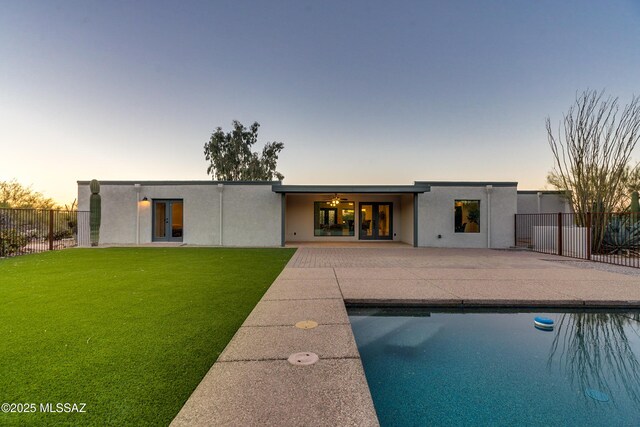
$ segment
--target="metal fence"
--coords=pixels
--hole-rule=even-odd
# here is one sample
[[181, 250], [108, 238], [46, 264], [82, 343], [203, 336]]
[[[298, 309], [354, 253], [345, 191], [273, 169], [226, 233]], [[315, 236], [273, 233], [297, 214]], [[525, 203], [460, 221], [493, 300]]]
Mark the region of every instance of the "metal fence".
[[572, 213], [516, 214], [515, 219], [515, 247], [525, 247], [537, 252], [545, 253], [625, 266], [640, 268], [640, 213], [623, 212], [619, 213], [590, 213], [580, 214]]
[[6, 257], [66, 248], [77, 246], [89, 246], [89, 212], [70, 210], [49, 210], [0, 208], [0, 257]]

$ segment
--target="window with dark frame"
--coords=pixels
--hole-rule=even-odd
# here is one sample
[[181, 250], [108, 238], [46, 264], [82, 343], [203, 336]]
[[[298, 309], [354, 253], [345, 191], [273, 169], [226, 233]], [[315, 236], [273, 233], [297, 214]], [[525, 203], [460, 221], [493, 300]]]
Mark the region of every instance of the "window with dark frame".
[[329, 226], [337, 224], [337, 208], [333, 208], [319, 207], [319, 226]]
[[454, 207], [454, 229], [455, 233], [480, 233], [480, 200], [455, 200]]
[[341, 201], [338, 203], [334, 203], [327, 201], [316, 201], [314, 204], [314, 236], [355, 236], [355, 203], [348, 201]]

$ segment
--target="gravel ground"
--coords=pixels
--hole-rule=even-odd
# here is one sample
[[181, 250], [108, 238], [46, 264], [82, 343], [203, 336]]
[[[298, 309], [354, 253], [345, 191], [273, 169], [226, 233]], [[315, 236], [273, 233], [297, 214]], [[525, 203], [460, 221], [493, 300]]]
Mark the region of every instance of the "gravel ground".
[[640, 268], [635, 268], [616, 265], [597, 262], [589, 261], [573, 260], [569, 259], [565, 260], [553, 259], [546, 259], [546, 261], [561, 263], [565, 265], [570, 265], [575, 267], [582, 268], [592, 269], [615, 273], [623, 274], [627, 275], [640, 277]]

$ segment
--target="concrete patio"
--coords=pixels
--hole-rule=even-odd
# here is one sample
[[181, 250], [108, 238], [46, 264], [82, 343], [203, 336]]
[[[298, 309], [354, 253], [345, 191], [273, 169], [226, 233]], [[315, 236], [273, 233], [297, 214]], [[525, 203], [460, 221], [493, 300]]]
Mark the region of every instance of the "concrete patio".
[[[377, 419], [344, 304], [459, 306], [577, 307], [581, 306], [640, 307], [640, 277], [588, 268], [593, 263], [567, 263], [568, 259], [526, 252], [477, 249], [440, 249], [393, 246], [364, 247], [302, 246], [257, 305], [177, 416], [171, 425], [378, 425]], [[318, 363], [306, 366], [294, 366], [286, 360], [296, 352], [314, 352], [320, 357]], [[317, 321], [318, 327], [308, 329], [295, 328], [296, 323], [306, 320]]]

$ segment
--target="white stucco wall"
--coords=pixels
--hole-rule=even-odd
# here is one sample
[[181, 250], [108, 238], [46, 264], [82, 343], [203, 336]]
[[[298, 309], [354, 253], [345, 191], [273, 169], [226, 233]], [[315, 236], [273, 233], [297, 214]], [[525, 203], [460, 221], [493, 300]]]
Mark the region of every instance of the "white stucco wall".
[[[485, 186], [432, 186], [430, 192], [418, 195], [418, 238], [419, 246], [436, 247], [481, 248], [489, 247], [488, 236], [488, 221], [491, 221], [491, 231], [490, 248], [505, 248], [514, 245], [514, 216], [517, 210], [517, 198], [516, 187], [493, 187], [491, 193], [491, 217], [488, 213], [488, 198]], [[480, 233], [456, 233], [454, 213], [455, 200], [480, 200]]]
[[[147, 197], [150, 201], [137, 203], [135, 182], [106, 182], [101, 183], [100, 191], [102, 206], [100, 237], [100, 244], [136, 244], [136, 228], [137, 204], [140, 209], [139, 243], [152, 243], [152, 200], [157, 199], [183, 199], [183, 243], [199, 245], [220, 245], [220, 199], [218, 183], [210, 181], [196, 181], [184, 183], [159, 183], [141, 182], [139, 199]], [[223, 187], [222, 246], [279, 246], [281, 241], [280, 196], [271, 191], [271, 185], [225, 183]], [[78, 185], [78, 210], [89, 210], [89, 200], [90, 192], [88, 184], [82, 181]]]
[[[136, 222], [136, 194], [133, 185], [129, 186], [118, 186], [100, 185], [101, 207], [100, 244], [124, 243], [129, 244], [135, 244]], [[84, 185], [78, 184], [78, 210], [89, 210], [89, 201], [91, 193], [88, 185]]]
[[532, 192], [526, 191], [528, 192], [518, 192], [518, 214], [551, 213], [556, 213], [560, 212], [565, 213], [570, 213], [572, 210], [569, 202], [563, 194], [559, 193]]
[[223, 234], [222, 238], [224, 246], [279, 246], [281, 242], [281, 195], [273, 192], [270, 185], [225, 185], [223, 192]]
[[360, 220], [359, 204], [366, 202], [393, 202], [393, 228], [392, 232], [394, 241], [400, 241], [404, 224], [402, 220], [402, 208], [399, 195], [371, 194], [350, 194], [342, 195], [347, 201], [355, 203], [355, 229], [354, 236], [314, 236], [314, 202], [329, 200], [334, 194], [287, 194], [286, 199], [286, 242], [310, 242], [314, 241], [321, 242], [335, 241], [346, 242], [359, 240], [358, 227]]
[[400, 222], [402, 225], [399, 235], [402, 242], [412, 245], [414, 244], [414, 223], [413, 218], [414, 214], [413, 201], [413, 194], [405, 194], [400, 197]]

